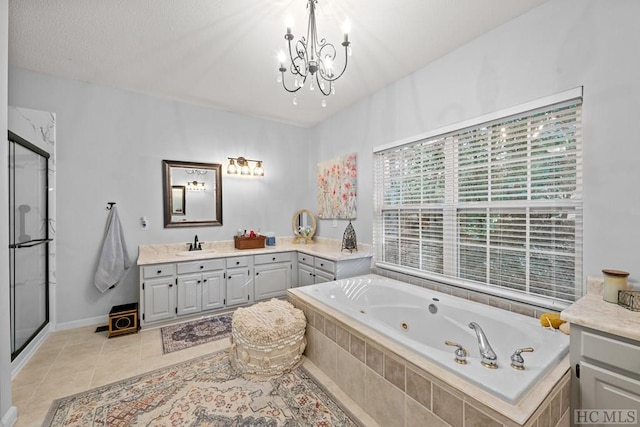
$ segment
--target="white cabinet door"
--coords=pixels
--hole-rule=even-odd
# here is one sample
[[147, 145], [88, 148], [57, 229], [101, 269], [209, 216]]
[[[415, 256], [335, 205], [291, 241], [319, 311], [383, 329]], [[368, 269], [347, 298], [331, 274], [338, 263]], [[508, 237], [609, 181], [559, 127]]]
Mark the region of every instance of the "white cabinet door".
[[226, 306], [229, 306], [241, 304], [245, 304], [253, 302], [253, 281], [248, 268], [238, 268], [236, 269], [228, 269], [226, 273]]
[[298, 286], [305, 286], [314, 284], [314, 268], [310, 266], [303, 264], [298, 264]]
[[583, 361], [580, 365], [580, 377], [581, 405], [580, 409], [611, 409], [626, 410], [635, 409], [640, 415], [640, 382], [634, 378], [614, 372]]
[[314, 283], [321, 283], [335, 280], [335, 277], [333, 273], [331, 273], [316, 269], [314, 279]]
[[254, 287], [255, 291], [255, 300], [257, 301], [270, 298], [279, 297], [286, 295], [286, 290], [291, 287], [291, 263], [275, 263], [256, 266], [255, 271]]
[[202, 274], [178, 275], [177, 284], [177, 315], [184, 315], [201, 312], [201, 300]]
[[144, 310], [143, 314], [144, 320], [146, 323], [172, 318], [176, 316], [175, 295], [174, 278], [171, 276], [152, 279], [146, 279], [143, 284], [144, 304]]
[[225, 286], [224, 273], [222, 270], [217, 272], [203, 273], [202, 278], [202, 310], [206, 310], [218, 308], [224, 306], [225, 292], [226, 291]]

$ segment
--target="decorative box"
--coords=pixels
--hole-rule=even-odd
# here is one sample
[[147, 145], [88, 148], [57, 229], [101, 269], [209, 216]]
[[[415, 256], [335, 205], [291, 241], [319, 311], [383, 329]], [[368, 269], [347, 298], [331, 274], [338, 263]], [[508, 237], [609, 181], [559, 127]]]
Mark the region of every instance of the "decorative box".
[[236, 249], [251, 249], [264, 248], [265, 244], [266, 236], [244, 237], [240, 237], [234, 236], [234, 245]]
[[618, 305], [633, 311], [640, 311], [640, 291], [624, 290], [620, 290], [618, 297]]
[[115, 336], [132, 333], [137, 333], [139, 328], [138, 323], [138, 303], [131, 303], [128, 304], [113, 306], [109, 314], [108, 334], [108, 338]]

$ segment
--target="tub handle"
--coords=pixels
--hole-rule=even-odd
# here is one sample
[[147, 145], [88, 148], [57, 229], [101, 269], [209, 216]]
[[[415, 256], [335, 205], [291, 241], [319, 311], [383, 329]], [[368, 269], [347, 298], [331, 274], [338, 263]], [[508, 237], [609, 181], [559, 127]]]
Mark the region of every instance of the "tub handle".
[[464, 364], [468, 364], [466, 359], [468, 355], [468, 351], [461, 345], [457, 343], [448, 340], [444, 343], [449, 346], [453, 346], [457, 347], [455, 351], [455, 355], [454, 359], [456, 363], [464, 365]]
[[512, 356], [511, 357], [511, 367], [518, 370], [523, 370], [525, 369], [524, 364], [524, 360], [521, 354], [523, 352], [533, 352], [535, 348], [531, 347], [526, 347], [524, 348], [516, 349]]

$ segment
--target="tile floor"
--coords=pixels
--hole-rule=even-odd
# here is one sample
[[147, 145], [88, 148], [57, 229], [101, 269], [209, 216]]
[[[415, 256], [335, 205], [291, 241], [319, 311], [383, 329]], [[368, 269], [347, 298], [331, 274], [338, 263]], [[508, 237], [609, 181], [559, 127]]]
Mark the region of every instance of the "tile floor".
[[[12, 382], [12, 393], [13, 403], [18, 409], [18, 420], [15, 427], [28, 427], [41, 425], [53, 400], [140, 374], [149, 371], [223, 349], [228, 347], [230, 340], [224, 339], [167, 354], [162, 353], [160, 329], [145, 329], [136, 334], [126, 335], [107, 339], [106, 332], [94, 333], [96, 326], [92, 326], [50, 333], [46, 340]], [[305, 367], [368, 427], [377, 425], [363, 411], [330, 380], [309, 361], [305, 359]]]

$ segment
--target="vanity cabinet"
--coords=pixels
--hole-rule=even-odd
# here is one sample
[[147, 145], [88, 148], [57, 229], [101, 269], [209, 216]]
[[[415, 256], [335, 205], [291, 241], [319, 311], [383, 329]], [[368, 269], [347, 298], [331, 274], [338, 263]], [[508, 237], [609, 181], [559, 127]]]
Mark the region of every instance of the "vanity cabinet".
[[337, 263], [333, 261], [319, 257], [312, 256], [302, 253], [298, 253], [298, 286], [302, 286], [330, 281], [337, 280]]
[[290, 250], [283, 252], [277, 252], [209, 258], [210, 259], [176, 261], [159, 264], [144, 264], [140, 266], [140, 324], [144, 327], [148, 325], [196, 316], [227, 307], [231, 308], [273, 298], [280, 298], [286, 296], [287, 289], [296, 286], [302, 286], [370, 273], [370, 256], [341, 259], [337, 261]]
[[179, 316], [197, 313], [204, 310], [219, 308], [224, 306], [225, 291], [225, 287], [223, 286], [225, 265], [224, 260], [218, 259], [213, 260], [208, 260], [180, 263], [176, 264], [177, 276], [177, 293], [176, 314]]
[[253, 276], [251, 272], [253, 266], [249, 256], [242, 256], [238, 257], [226, 258], [226, 297], [225, 306], [231, 306], [250, 303], [253, 303]]
[[640, 416], [640, 342], [577, 325], [571, 324], [570, 356], [572, 371], [572, 408], [583, 410], [597, 409], [602, 410], [637, 410]]
[[281, 297], [285, 295], [287, 290], [291, 287], [292, 281], [292, 252], [285, 252], [283, 253], [277, 253], [260, 255], [256, 255], [254, 261], [254, 283], [255, 301]]
[[146, 266], [141, 269], [141, 288], [143, 308], [142, 322], [154, 322], [173, 318], [176, 314], [175, 309], [176, 294], [175, 281], [175, 264], [157, 264], [159, 265]]

